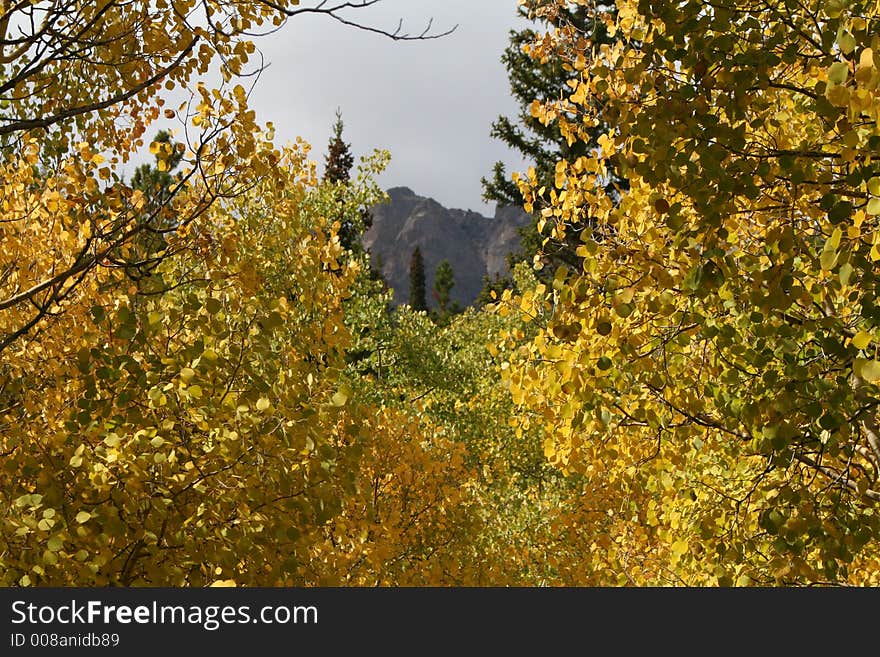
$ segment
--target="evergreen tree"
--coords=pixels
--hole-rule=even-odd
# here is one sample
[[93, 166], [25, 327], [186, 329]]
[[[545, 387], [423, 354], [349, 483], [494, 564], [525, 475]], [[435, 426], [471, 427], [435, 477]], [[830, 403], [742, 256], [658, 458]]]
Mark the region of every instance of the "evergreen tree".
[[424, 262], [420, 248], [416, 246], [411, 257], [410, 270], [410, 291], [409, 304], [412, 309], [416, 311], [427, 311], [425, 272], [424, 267]]
[[143, 164], [137, 167], [132, 178], [132, 187], [141, 191], [147, 198], [151, 205], [160, 205], [170, 199], [172, 186], [175, 180], [172, 172], [179, 164], [182, 158], [182, 149], [179, 149], [168, 131], [161, 130], [154, 137], [151, 148], [156, 160], [155, 164]]
[[161, 130], [154, 137], [150, 149], [155, 158], [155, 164], [144, 163], [136, 168], [131, 181], [132, 188], [141, 192], [146, 200], [142, 213], [144, 228], [134, 239], [131, 251], [124, 268], [127, 275], [141, 285], [150, 279], [155, 268], [160, 261], [166, 246], [165, 234], [177, 228], [177, 218], [170, 204], [177, 180], [173, 172], [181, 162], [183, 155], [183, 147], [173, 140], [169, 131]]
[[329, 182], [347, 184], [351, 178], [351, 170], [354, 164], [354, 158], [350, 149], [350, 144], [344, 141], [342, 136], [344, 125], [340, 108], [336, 110], [336, 121], [333, 128], [333, 132], [328, 145], [328, 151], [325, 157], [325, 170], [323, 180]]
[[[351, 181], [351, 171], [354, 164], [354, 157], [351, 151], [351, 145], [343, 140], [344, 125], [341, 110], [337, 109], [335, 122], [325, 158], [325, 169], [323, 180], [328, 183], [343, 186], [349, 185]], [[371, 214], [368, 208], [361, 208], [353, 211], [345, 208], [344, 196], [341, 190], [338, 195], [338, 203], [340, 207], [340, 225], [339, 236], [341, 244], [347, 249], [356, 251], [360, 249], [360, 237], [363, 231], [371, 226], [372, 222]]]
[[451, 312], [450, 297], [450, 293], [455, 284], [454, 279], [454, 273], [449, 261], [444, 259], [438, 266], [436, 270], [434, 283], [432, 293], [438, 307], [438, 315], [440, 319], [444, 318]]
[[[530, 106], [534, 100], [547, 101], [570, 95], [573, 91], [567, 82], [580, 79], [580, 73], [563, 63], [563, 58], [557, 57], [543, 63], [533, 59], [523, 51], [523, 46], [533, 42], [536, 36], [535, 28], [510, 31], [510, 42], [501, 59], [508, 71], [512, 95], [520, 107], [517, 120], [501, 115], [492, 125], [491, 136], [504, 142], [520, 154], [535, 168], [540, 187], [554, 188], [556, 162], [562, 159], [572, 161], [593, 151], [600, 134], [607, 131], [607, 126], [601, 125], [593, 128], [590, 140], [579, 140], [570, 145], [561, 135], [558, 120], [545, 125], [531, 115]], [[522, 246], [518, 259], [529, 260], [540, 251], [548, 263], [578, 267], [581, 260], [574, 254], [580, 240], [578, 235], [569, 233], [563, 243], [548, 243], [542, 247], [543, 236], [537, 233], [539, 207], [532, 222], [521, 230]], [[540, 18], [544, 30], [569, 25], [597, 45], [613, 42], [602, 22], [596, 19], [595, 8], [583, 6], [560, 8], [555, 15]], [[502, 162], [496, 162], [491, 179], [482, 178], [484, 199], [504, 205], [523, 206], [523, 199], [517, 187], [512, 181]], [[517, 9], [523, 18], [529, 19], [529, 14], [536, 4], [536, 0], [529, 0]], [[613, 175], [608, 182], [609, 187], [621, 182]], [[555, 266], [547, 269], [551, 277]]]

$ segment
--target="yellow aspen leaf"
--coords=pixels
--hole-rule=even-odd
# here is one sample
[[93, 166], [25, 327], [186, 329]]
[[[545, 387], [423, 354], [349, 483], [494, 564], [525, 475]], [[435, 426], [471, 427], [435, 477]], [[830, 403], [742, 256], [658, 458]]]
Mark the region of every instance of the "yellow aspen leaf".
[[861, 350], [866, 349], [871, 342], [872, 338], [870, 334], [863, 330], [857, 333], [852, 339], [852, 343], [856, 348]]

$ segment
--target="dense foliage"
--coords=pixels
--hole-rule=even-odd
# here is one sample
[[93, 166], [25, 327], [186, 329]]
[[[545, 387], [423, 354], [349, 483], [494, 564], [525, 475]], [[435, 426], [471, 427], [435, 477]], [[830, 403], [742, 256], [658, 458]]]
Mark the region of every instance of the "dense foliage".
[[[585, 264], [579, 271], [557, 270], [550, 285], [537, 287], [511, 302], [536, 323], [538, 334], [506, 371], [515, 400], [538, 415], [547, 432], [545, 455], [563, 471], [582, 473], [596, 488], [615, 488], [633, 521], [670, 548], [668, 567], [677, 580], [688, 583], [877, 583], [878, 511], [880, 361], [876, 357], [879, 172], [877, 5], [863, 2], [743, 2], [732, 5], [642, 0], [617, 3], [617, 17], [604, 16], [618, 43], [596, 49], [569, 25], [533, 44], [535, 57], [559, 57], [582, 74], [569, 95], [557, 102], [533, 104], [533, 113], [544, 120], [560, 120], [571, 139], [589, 139], [591, 125], [610, 124], [596, 154], [558, 163], [553, 188], [541, 188], [533, 171], [520, 181], [528, 206], [543, 197], [547, 233], [578, 232]], [[601, 183], [610, 168], [626, 172], [630, 189], [615, 203]], [[538, 11], [552, 16], [563, 3], [546, 1]], [[599, 221], [594, 227], [584, 223], [585, 214]]]
[[[512, 178], [547, 244], [574, 244], [578, 261], [542, 272], [523, 262], [512, 271], [513, 289], [487, 290], [484, 307], [452, 313], [452, 268], [439, 270], [434, 287], [443, 317], [427, 313], [423, 261], [412, 304], [397, 308], [354, 238], [363, 225], [350, 221], [384, 198], [375, 181], [390, 157], [379, 151], [357, 163], [342, 157], [345, 177], [319, 180], [304, 142], [278, 149], [247, 103], [248, 91], [234, 81], [255, 49], [249, 34], [307, 10], [294, 2], [55, 2], [2, 5], [0, 103], [0, 585], [619, 585], [880, 584], [880, 372], [876, 262], [880, 259], [880, 44], [876, 3], [834, 1], [718, 3], [620, 0], [614, 10], [582, 0], [529, 0], [525, 8], [549, 30], [525, 43], [527, 56], [566, 73], [566, 92], [530, 103], [530, 114], [573, 146], [553, 165], [551, 182], [535, 169]], [[117, 171], [140, 148], [149, 125], [162, 114], [180, 119], [185, 131], [158, 134], [148, 147], [155, 160], [126, 182]], [[180, 85], [192, 90], [192, 101], [172, 110], [162, 96]], [[587, 14], [607, 37], [595, 40], [570, 18]], [[214, 90], [199, 81], [217, 61], [224, 81]]]

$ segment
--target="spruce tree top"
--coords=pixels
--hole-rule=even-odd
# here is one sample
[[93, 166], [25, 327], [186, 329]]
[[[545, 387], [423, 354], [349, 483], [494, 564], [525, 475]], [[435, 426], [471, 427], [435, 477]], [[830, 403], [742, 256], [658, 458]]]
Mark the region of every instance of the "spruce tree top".
[[336, 115], [336, 121], [329, 144], [325, 164], [324, 180], [334, 183], [349, 183], [351, 171], [354, 164], [354, 158], [350, 150], [350, 144], [344, 142], [342, 135], [344, 127], [341, 110], [337, 108]]

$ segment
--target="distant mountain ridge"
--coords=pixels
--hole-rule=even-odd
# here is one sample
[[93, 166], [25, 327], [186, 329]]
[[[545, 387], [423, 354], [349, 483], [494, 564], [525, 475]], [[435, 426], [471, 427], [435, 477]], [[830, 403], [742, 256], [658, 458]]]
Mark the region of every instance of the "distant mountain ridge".
[[454, 271], [455, 285], [451, 292], [451, 299], [463, 307], [473, 303], [482, 289], [484, 277], [508, 273], [507, 256], [519, 250], [521, 240], [518, 229], [529, 222], [529, 216], [520, 208], [499, 206], [491, 219], [473, 211], [446, 208], [431, 198], [420, 196], [406, 186], [388, 189], [389, 201], [372, 208], [373, 223], [362, 238], [363, 246], [372, 253], [374, 266], [381, 260], [381, 272], [394, 292], [393, 304], [407, 303], [409, 298], [409, 268], [411, 256], [416, 246], [420, 247], [425, 262], [426, 286], [429, 307], [437, 307], [431, 291], [437, 266], [443, 259], [448, 260]]

